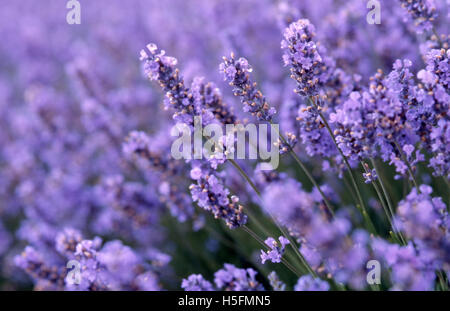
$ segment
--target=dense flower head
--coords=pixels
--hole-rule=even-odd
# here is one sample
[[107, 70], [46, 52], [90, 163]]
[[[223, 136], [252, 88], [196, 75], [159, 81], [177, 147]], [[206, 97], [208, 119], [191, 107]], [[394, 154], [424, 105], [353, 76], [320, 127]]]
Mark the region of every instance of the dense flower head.
[[265, 244], [269, 247], [268, 251], [261, 250], [261, 261], [263, 265], [267, 260], [268, 260], [272, 262], [273, 263], [280, 263], [285, 249], [285, 246], [290, 243], [288, 239], [282, 236], [279, 237], [279, 242], [277, 242], [274, 238], [270, 237], [265, 240]]
[[301, 105], [298, 110], [296, 121], [299, 127], [299, 137], [304, 146], [307, 153], [310, 156], [332, 157], [337, 155], [337, 151], [332, 140], [319, 115], [317, 108], [313, 106]]
[[336, 141], [343, 152], [349, 159], [358, 162], [366, 158], [372, 158], [378, 155], [385, 161], [395, 165], [396, 171], [401, 175], [407, 175], [408, 164], [412, 171], [416, 171], [416, 164], [424, 160], [424, 156], [420, 149], [416, 147], [420, 139], [419, 133], [416, 126], [410, 121], [412, 117], [411, 108], [418, 105], [416, 95], [417, 89], [413, 79], [413, 75], [410, 70], [411, 64], [410, 60], [397, 60], [393, 66], [393, 70], [386, 77], [381, 70], [371, 77], [368, 88], [358, 92], [352, 92], [347, 100], [330, 115], [330, 120], [335, 126]]
[[36, 288], [45, 289], [51, 289], [53, 290], [62, 287], [64, 284], [65, 270], [57, 267], [46, 264], [42, 255], [38, 252], [31, 246], [27, 246], [23, 252], [19, 255], [15, 257], [15, 265], [27, 272], [36, 282]]
[[151, 80], [157, 80], [166, 96], [165, 104], [166, 109], [170, 109], [174, 111], [173, 119], [178, 122], [193, 126], [194, 120], [194, 116], [201, 116], [204, 123], [206, 124], [214, 118], [211, 112], [198, 104], [195, 100], [190, 89], [185, 84], [184, 79], [180, 76], [179, 71], [176, 67], [177, 61], [175, 58], [165, 55], [165, 51], [160, 49], [154, 44], [148, 44], [146, 50], [141, 50], [140, 60], [144, 63], [144, 71], [147, 77]]
[[407, 116], [409, 121], [419, 134], [424, 146], [431, 154], [429, 166], [434, 169], [434, 175], [439, 176], [449, 176], [450, 172], [449, 168], [450, 158], [449, 154], [446, 149], [448, 145], [449, 134], [447, 129], [450, 118], [448, 112], [450, 108], [449, 82], [450, 80], [450, 53], [448, 49], [431, 49], [425, 56], [426, 64], [426, 68], [421, 70], [417, 73], [417, 77], [421, 82], [418, 86], [416, 91], [418, 104], [414, 105]]
[[236, 195], [230, 197], [230, 193], [228, 189], [224, 187], [221, 179], [217, 177], [217, 173], [213, 172], [210, 168], [199, 165], [193, 167], [190, 174], [192, 179], [196, 181], [196, 184], [192, 184], [190, 187], [192, 198], [200, 207], [208, 211], [212, 212], [215, 218], [224, 220], [229, 228], [233, 229], [246, 224], [247, 218], [243, 211], [243, 206], [239, 203], [239, 199]]
[[220, 65], [220, 71], [227, 82], [233, 87], [234, 95], [239, 96], [244, 107], [243, 108], [245, 112], [249, 112], [260, 121], [271, 121], [273, 116], [276, 112], [275, 108], [269, 106], [269, 104], [266, 99], [258, 88], [256, 82], [251, 81], [250, 74], [253, 70], [246, 58], [240, 58], [236, 60], [233, 53], [230, 58], [224, 57], [223, 61]]
[[415, 101], [408, 115], [408, 121], [413, 124], [414, 128], [420, 135], [422, 140], [429, 145], [429, 139], [430, 129], [437, 124], [438, 120], [443, 119], [448, 119], [449, 101], [448, 87], [449, 81], [449, 50], [441, 49], [431, 49], [425, 54], [426, 67], [417, 73], [417, 77], [420, 82], [416, 88]]
[[[425, 55], [426, 67], [424, 70], [419, 71], [418, 76], [424, 84], [429, 85], [433, 85], [438, 84], [442, 85], [444, 89], [448, 91], [450, 82], [450, 49], [443, 49], [432, 49]], [[448, 106], [448, 101], [444, 101], [444, 105]], [[448, 98], [448, 94], [443, 98]], [[440, 95], [445, 96], [445, 94]]]
[[301, 19], [289, 25], [284, 32], [284, 39], [280, 45], [284, 52], [283, 58], [285, 66], [290, 66], [291, 73], [291, 77], [297, 82], [298, 86], [296, 92], [303, 96], [313, 96], [319, 94], [319, 87], [325, 83], [329, 79], [331, 62], [328, 58], [324, 58], [323, 52], [326, 52], [314, 41], [315, 33], [315, 28], [308, 19]]
[[399, 204], [394, 220], [396, 225], [410, 241], [407, 245], [403, 246], [392, 244], [380, 239], [373, 240], [372, 246], [375, 255], [384, 260], [392, 271], [391, 278], [393, 289], [402, 290], [431, 290], [435, 277], [434, 271], [443, 269], [448, 272], [449, 266], [449, 226], [447, 218], [447, 208], [440, 197], [431, 197], [432, 187], [422, 184], [418, 189], [414, 188]]
[[229, 124], [233, 124], [237, 123], [237, 118], [234, 114], [232, 110], [223, 100], [222, 95], [220, 90], [214, 83], [210, 82], [205, 82], [205, 78], [201, 77], [196, 77], [192, 83], [191, 87], [192, 93], [196, 103], [197, 107], [203, 107], [210, 110], [214, 115], [214, 116], [222, 125]]

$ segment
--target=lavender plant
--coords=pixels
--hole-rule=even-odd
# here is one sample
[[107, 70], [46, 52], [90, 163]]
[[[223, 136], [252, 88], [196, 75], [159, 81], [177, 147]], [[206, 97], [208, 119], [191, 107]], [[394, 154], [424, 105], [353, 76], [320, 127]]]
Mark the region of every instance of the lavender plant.
[[[25, 0], [4, 5], [0, 13], [0, 35], [6, 43], [0, 46], [0, 290], [141, 290], [232, 291], [423, 290], [449, 290], [450, 256], [448, 209], [450, 202], [450, 80], [448, 3], [444, 1], [416, 0], [381, 1], [382, 19], [380, 26], [367, 24], [365, 1], [260, 0], [238, 1], [131, 0], [126, 4], [102, 0], [84, 2], [81, 25], [64, 25], [65, 2], [52, 1], [44, 7], [35, 1]], [[279, 124], [280, 167], [270, 170], [261, 159], [239, 160], [212, 157], [178, 160], [171, 155], [173, 125], [184, 124], [193, 137], [199, 116], [203, 126], [216, 125]], [[367, 262], [378, 259], [381, 267], [381, 285], [367, 283]]]

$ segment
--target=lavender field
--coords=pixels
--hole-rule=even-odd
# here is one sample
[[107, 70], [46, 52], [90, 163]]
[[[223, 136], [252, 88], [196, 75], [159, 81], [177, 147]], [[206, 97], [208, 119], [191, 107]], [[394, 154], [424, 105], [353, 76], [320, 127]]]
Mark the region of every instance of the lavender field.
[[[188, 291], [448, 291], [450, 283], [450, 67], [450, 1], [444, 0], [85, 0], [0, 1], [0, 290], [135, 291], [183, 290]], [[212, 139], [213, 132], [196, 135], [198, 127], [224, 129], [231, 125], [236, 131], [216, 136], [213, 157], [205, 151], [208, 144], [200, 145], [200, 157], [180, 158], [175, 155], [180, 135], [196, 136], [201, 144]], [[270, 128], [271, 137], [245, 140], [249, 128]], [[260, 151], [263, 145], [272, 150], [269, 157], [250, 157], [252, 147]], [[243, 139], [244, 158], [233, 157]], [[183, 149], [183, 154], [198, 151], [195, 143]]]

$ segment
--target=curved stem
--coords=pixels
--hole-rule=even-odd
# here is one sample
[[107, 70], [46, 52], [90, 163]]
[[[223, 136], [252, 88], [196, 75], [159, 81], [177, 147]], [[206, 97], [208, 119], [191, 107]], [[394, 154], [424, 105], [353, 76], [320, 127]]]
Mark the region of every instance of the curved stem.
[[[377, 184], [377, 180], [381, 179], [380, 178], [379, 175], [377, 179], [372, 181], [371, 183], [374, 188], [380, 202], [383, 208], [383, 210], [393, 231], [393, 234], [396, 240], [402, 244], [406, 245], [405, 240], [404, 242], [403, 238], [400, 233], [395, 226], [393, 220], [392, 221], [393, 215], [390, 211], [385, 202], [385, 201]], [[361, 163], [367, 174], [368, 172], [369, 174], [369, 166], [365, 163]]]
[[[306, 167], [298, 157], [296, 153], [289, 146], [289, 152], [299, 166], [310, 181], [313, 185], [319, 192], [327, 208], [327, 209], [332, 216], [334, 216], [334, 213], [330, 203], [326, 196], [312, 175]], [[285, 144], [288, 146], [287, 142], [283, 135], [278, 131], [277, 132], [277, 133], [280, 138], [283, 142]]]
[[317, 110], [320, 117], [331, 137], [335, 145], [344, 161], [345, 165], [346, 165], [350, 175], [353, 187], [357, 195], [359, 203], [359, 208], [357, 204], [357, 206], [366, 221], [370, 231], [372, 231], [372, 233], [376, 233], [376, 230], [368, 214], [364, 201], [363, 201], [361, 193], [357, 184], [355, 176], [346, 156], [343, 153], [341, 149], [338, 145], [336, 141], [335, 137], [329, 125], [321, 111], [321, 109], [310, 97], [309, 100], [314, 106]]

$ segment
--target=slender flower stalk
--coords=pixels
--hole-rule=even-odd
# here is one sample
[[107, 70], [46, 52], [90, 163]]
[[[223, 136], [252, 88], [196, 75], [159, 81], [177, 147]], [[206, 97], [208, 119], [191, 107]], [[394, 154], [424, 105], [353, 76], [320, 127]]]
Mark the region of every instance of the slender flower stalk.
[[349, 163], [347, 158], [344, 154], [339, 146], [336, 141], [336, 139], [326, 119], [320, 111], [320, 108], [314, 100], [309, 99], [312, 104], [316, 107], [319, 112], [321, 119], [328, 131], [333, 140], [334, 143], [346, 165], [352, 182], [352, 185], [357, 195], [359, 203], [359, 208], [371, 232], [376, 233], [375, 227], [368, 213], [363, 199], [357, 183], [352, 169]]
[[[377, 184], [377, 179], [379, 178], [371, 179], [369, 183], [373, 186], [381, 204], [386, 217], [387, 218], [391, 228], [392, 228], [394, 234], [397, 241], [405, 245], [406, 245], [406, 243], [401, 235], [398, 231], [394, 224], [392, 219], [393, 215], [387, 205]], [[364, 169], [365, 170], [367, 175], [373, 175], [368, 164], [366, 163], [361, 163], [361, 165]]]

